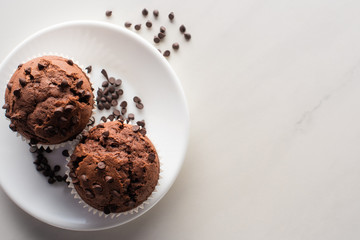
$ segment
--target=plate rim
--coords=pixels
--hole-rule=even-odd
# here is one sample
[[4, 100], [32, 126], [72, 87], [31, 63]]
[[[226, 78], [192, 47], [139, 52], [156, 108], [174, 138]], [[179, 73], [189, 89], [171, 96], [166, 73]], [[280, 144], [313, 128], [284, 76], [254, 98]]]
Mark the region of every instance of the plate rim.
[[170, 64], [159, 52], [155, 47], [142, 37], [133, 32], [118, 25], [112, 23], [92, 20], [76, 20], [74, 21], [67, 21], [46, 27], [32, 34], [16, 45], [16, 47], [12, 49], [2, 61], [0, 65], [0, 72], [4, 71], [5, 66], [9, 61], [18, 51], [22, 46], [30, 42], [40, 36], [49, 32], [68, 27], [79, 26], [90, 26], [107, 28], [108, 29], [119, 32], [132, 38], [150, 50], [160, 59], [162, 64], [164, 64], [171, 75], [173, 76], [174, 82], [179, 90], [182, 104], [183, 104], [186, 115], [184, 117], [186, 121], [185, 125], [184, 140], [184, 150], [181, 154], [180, 159], [180, 165], [176, 170], [173, 178], [169, 181], [168, 186], [164, 189], [164, 193], [158, 197], [152, 206], [144, 210], [139, 214], [134, 214], [134, 218], [130, 218], [125, 221], [115, 223], [108, 226], [88, 228], [74, 228], [58, 225], [53, 222], [50, 222], [46, 219], [34, 214], [27, 209], [17, 199], [10, 195], [0, 178], [0, 187], [4, 192], [18, 207], [31, 216], [47, 224], [63, 229], [77, 231], [95, 231], [108, 229], [122, 225], [134, 220], [144, 214], [157, 204], [168, 192], [176, 180], [184, 163], [189, 143], [190, 129], [190, 115], [188, 105], [183, 88], [179, 79]]

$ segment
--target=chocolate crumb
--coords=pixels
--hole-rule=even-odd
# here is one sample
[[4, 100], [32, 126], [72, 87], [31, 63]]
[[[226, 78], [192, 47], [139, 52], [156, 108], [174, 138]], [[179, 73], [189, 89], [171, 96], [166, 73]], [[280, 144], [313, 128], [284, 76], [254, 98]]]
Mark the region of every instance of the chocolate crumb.
[[91, 73], [92, 69], [92, 66], [90, 65], [84, 69], [88, 70], [87, 71], [87, 73]]
[[158, 36], [161, 40], [162, 39], [166, 37], [166, 34], [161, 32], [159, 34], [158, 32]]
[[38, 68], [39, 70], [43, 70], [45, 67], [43, 64], [39, 63], [38, 64]]

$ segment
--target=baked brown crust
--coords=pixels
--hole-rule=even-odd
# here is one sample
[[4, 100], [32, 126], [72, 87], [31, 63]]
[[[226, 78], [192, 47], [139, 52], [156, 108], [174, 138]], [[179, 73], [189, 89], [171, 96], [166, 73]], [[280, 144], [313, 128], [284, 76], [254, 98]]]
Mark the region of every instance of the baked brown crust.
[[33, 59], [19, 66], [8, 83], [5, 95], [5, 102], [6, 116], [11, 119], [10, 127], [28, 139], [43, 144], [58, 144], [70, 140], [81, 132], [86, 126], [91, 116], [94, 103], [94, 99], [90, 82], [85, 73], [74, 63], [70, 60], [56, 56], [45, 56]]
[[115, 213], [127, 211], [138, 206], [146, 200], [154, 190], [159, 178], [159, 160], [155, 148], [149, 139], [137, 131], [134, 132], [133, 126], [128, 124], [124, 124], [119, 121], [113, 121], [97, 125], [86, 134], [82, 143], [77, 145], [72, 155], [69, 163], [70, 173], [75, 188], [77, 192], [84, 201], [91, 206], [108, 214], [111, 212]]

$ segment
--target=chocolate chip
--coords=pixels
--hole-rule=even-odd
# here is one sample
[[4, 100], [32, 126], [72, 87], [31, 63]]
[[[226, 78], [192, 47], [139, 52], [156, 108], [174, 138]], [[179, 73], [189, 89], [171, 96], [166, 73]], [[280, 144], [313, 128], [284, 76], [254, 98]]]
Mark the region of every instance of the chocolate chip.
[[178, 50], [179, 48], [179, 43], [175, 42], [177, 43], [173, 43], [172, 47], [174, 50]]
[[116, 99], [115, 100], [119, 98], [119, 94], [118, 96], [117, 92], [111, 94], [112, 99]]
[[97, 168], [101, 170], [105, 169], [106, 165], [104, 162], [100, 162], [97, 164]]
[[63, 180], [62, 176], [60, 175], [56, 175], [55, 178], [57, 182], [62, 182]]
[[12, 88], [12, 83], [8, 83], [7, 86], [7, 88], [10, 92]]
[[102, 116], [101, 119], [101, 121], [106, 122], [107, 120], [108, 119], [104, 116]]
[[43, 70], [45, 67], [46, 66], [40, 63], [38, 63], [38, 68], [39, 70]]
[[112, 93], [114, 93], [116, 89], [115, 88], [114, 86], [109, 86], [108, 89], [109, 87], [109, 92]]
[[65, 107], [64, 111], [68, 113], [72, 111], [74, 110], [72, 109], [76, 108], [74, 106], [69, 104], [70, 105], [65, 106]]
[[120, 105], [122, 108], [126, 108], [127, 106], [127, 102], [126, 101], [122, 101]]
[[131, 27], [132, 23], [128, 22], [126, 22], [125, 21], [124, 26], [127, 28]]
[[142, 15], [145, 16], [149, 15], [148, 14], [148, 11], [145, 7], [142, 11]]
[[58, 116], [62, 114], [64, 110], [64, 108], [63, 107], [59, 107], [54, 110], [54, 114]]
[[101, 72], [104, 77], [108, 80], [108, 75], [105, 69], [102, 69]]
[[19, 82], [22, 87], [25, 87], [27, 83], [25, 79], [21, 78], [19, 78]]
[[109, 81], [110, 84], [114, 85], [115, 81], [115, 78], [114, 77], [110, 77], [108, 81]]
[[134, 114], [133, 113], [129, 113], [128, 116], [128, 117], [130, 120], [134, 120], [135, 118]]
[[51, 184], [55, 183], [57, 181], [55, 179], [51, 177], [51, 178], [48, 179], [48, 183]]
[[3, 109], [8, 110], [9, 110], [10, 107], [9, 104], [5, 103], [2, 107]]
[[68, 149], [67, 151], [66, 149], [62, 151], [62, 155], [66, 157], [69, 157], [69, 154]]
[[105, 109], [108, 110], [112, 107], [111, 106], [109, 102], [105, 102], [104, 105]]
[[163, 33], [167, 32], [166, 31], [166, 28], [163, 26], [160, 27], [160, 32]]
[[160, 38], [156, 36], [155, 35], [153, 40], [155, 43], [159, 43], [160, 42]]
[[15, 89], [13, 93], [17, 98], [20, 98], [21, 93], [20, 90], [21, 89]]
[[112, 15], [112, 11], [108, 11], [110, 10], [106, 11], [105, 15], [108, 17], [110, 17]]
[[29, 75], [31, 72], [31, 67], [29, 67], [24, 70], [26, 75]]
[[97, 193], [98, 191], [98, 193], [103, 191], [103, 190], [102, 186], [98, 184], [94, 184], [92, 187]]
[[68, 177], [67, 173], [66, 175], [65, 173], [62, 177], [62, 179], [65, 183]]
[[31, 146], [29, 149], [30, 152], [33, 153], [37, 152], [38, 148], [35, 146]]
[[104, 131], [102, 134], [102, 135], [104, 138], [108, 138], [110, 133], [108, 132], [110, 131]]
[[111, 193], [113, 195], [116, 197], [120, 198], [121, 197], [120, 193], [116, 190], [112, 190]]
[[113, 112], [114, 115], [116, 116], [120, 116], [120, 114], [121, 114], [119, 110], [115, 109]]
[[134, 27], [136, 31], [137, 29], [137, 31], [141, 29], [141, 24], [136, 24]]
[[137, 103], [141, 102], [141, 100], [138, 96], [134, 96], [133, 99], [134, 102]]
[[88, 177], [84, 174], [83, 173], [80, 177], [80, 179], [84, 182], [88, 181]]
[[104, 109], [104, 105], [102, 103], [98, 103], [97, 106], [97, 107], [99, 110], [103, 110]]
[[163, 55], [163, 56], [168, 57], [170, 56], [170, 51], [168, 50], [166, 50]]
[[105, 215], [106, 214], [110, 214], [111, 212], [109, 207], [107, 206], [105, 206], [103, 211]]
[[141, 128], [143, 129], [140, 129], [139, 133], [140, 132], [144, 137], [146, 134], [147, 133], [145, 128]]
[[120, 96], [123, 95], [123, 90], [122, 89], [118, 89], [117, 91], [116, 89], [116, 93]]
[[108, 96], [106, 96], [107, 103], [108, 101], [111, 105], [112, 97], [111, 95]]
[[65, 88], [69, 86], [69, 84], [67, 80], [65, 79], [63, 79], [60, 85], [61, 88]]
[[152, 27], [152, 22], [151, 21], [147, 21], [146, 24], [147, 27], [150, 28]]
[[76, 87], [79, 88], [83, 85], [83, 80], [80, 79], [76, 84]]
[[95, 197], [95, 196], [91, 191], [87, 190], [85, 190], [85, 193], [86, 197], [91, 199]]
[[111, 102], [111, 106], [115, 107], [115, 106], [119, 105], [118, 104], [117, 100], [112, 100]]
[[15, 132], [16, 130], [16, 126], [12, 123], [10, 123], [9, 126], [10, 129]]
[[159, 15], [159, 11], [157, 10], [153, 10], [153, 13], [154, 17], [158, 17]]
[[114, 181], [114, 179], [110, 176], [105, 176], [105, 181], [108, 183], [110, 183]]
[[184, 36], [186, 40], [190, 40], [191, 38], [191, 34], [187, 33], [185, 33]]
[[107, 95], [109, 91], [109, 88], [108, 87], [104, 89], [103, 94], [103, 95]]
[[136, 122], [138, 126], [145, 127], [145, 121], [143, 120], [139, 121]]
[[121, 111], [122, 116], [123, 115], [126, 114], [127, 110], [126, 108], [122, 108]]
[[174, 13], [172, 11], [168, 16], [171, 21], [174, 19]]
[[[11, 117], [10, 113], [6, 112], [5, 115], [7, 118], [11, 118]], [[7, 108], [7, 110], [8, 110], [8, 109]]]
[[92, 66], [90, 65], [84, 69], [88, 70], [87, 71], [87, 73], [91, 73], [92, 69]]
[[122, 84], [122, 80], [121, 79], [117, 79], [115, 82], [115, 86], [117, 86], [117, 87], [121, 85]]
[[181, 33], [185, 33], [186, 29], [187, 28], [183, 25], [182, 24], [179, 28], [179, 29]]
[[102, 95], [103, 97], [103, 90], [99, 88], [98, 87], [97, 94], [97, 95], [101, 97]]
[[132, 128], [133, 131], [136, 132], [140, 130], [140, 127], [137, 125], [133, 125]]
[[108, 117], [109, 120], [112, 121], [114, 120], [115, 116], [112, 114], [111, 113]]
[[54, 172], [56, 172], [60, 171], [61, 167], [59, 165], [55, 165], [54, 168]]
[[72, 60], [70, 58], [69, 60], [68, 58], [67, 63], [72, 66], [74, 64]]
[[154, 153], [150, 153], [148, 156], [148, 160], [151, 162], [153, 162], [154, 161], [156, 157]]
[[20, 68], [24, 65], [22, 64], [20, 64], [19, 63], [18, 68]]
[[161, 40], [162, 39], [167, 36], [166, 35], [166, 34], [161, 32], [159, 34], [158, 32], [158, 36]]
[[60, 119], [61, 122], [66, 123], [68, 121], [65, 117], [61, 116]]
[[100, 101], [104, 103], [105, 102], [107, 101], [106, 96], [105, 98], [104, 96], [100, 98]]

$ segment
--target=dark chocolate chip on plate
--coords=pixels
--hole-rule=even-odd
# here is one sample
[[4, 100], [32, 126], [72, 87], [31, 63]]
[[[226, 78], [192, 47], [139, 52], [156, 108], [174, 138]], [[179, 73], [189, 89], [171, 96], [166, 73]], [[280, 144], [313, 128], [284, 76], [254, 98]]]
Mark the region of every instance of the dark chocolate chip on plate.
[[69, 157], [70, 156], [68, 150], [67, 151], [66, 149], [62, 151], [62, 155], [66, 157]]
[[181, 33], [185, 33], [186, 29], [187, 28], [183, 25], [182, 24], [179, 28], [179, 29]]
[[153, 13], [154, 17], [158, 17], [159, 15], [159, 11], [157, 10], [153, 10]]
[[187, 33], [185, 33], [184, 36], [186, 40], [190, 40], [191, 38], [191, 34]]
[[166, 31], [166, 28], [163, 26], [160, 27], [160, 32], [163, 33], [167, 32]]
[[155, 35], [153, 40], [155, 43], [159, 43], [160, 42], [160, 38], [156, 36]]
[[130, 120], [134, 120], [135, 119], [135, 115], [133, 113], [129, 113], [128, 116], [128, 117]]
[[142, 15], [145, 16], [149, 15], [148, 14], [148, 11], [145, 7], [142, 11]]
[[122, 101], [120, 105], [122, 108], [126, 108], [127, 106], [127, 102], [126, 101]]
[[109, 79], [109, 83], [113, 85], [115, 82], [115, 78], [114, 77], [110, 77]]
[[179, 43], [175, 42], [177, 43], [173, 43], [172, 46], [172, 47], [174, 50], [178, 50], [179, 48]]
[[171, 21], [174, 19], [174, 13], [172, 11], [168, 16]]
[[144, 107], [143, 103], [139, 102], [141, 103], [136, 103], [136, 107], [139, 109], [143, 109]]
[[115, 82], [115, 86], [120, 86], [122, 84], [122, 80], [121, 79], [117, 79]]
[[85, 68], [87, 71], [87, 73], [91, 73], [92, 69], [92, 66], [91, 65]]
[[105, 14], [108, 18], [109, 17], [112, 15], [112, 11], [108, 10], [108, 12], [107, 10]]
[[133, 99], [134, 102], [137, 103], [141, 102], [141, 100], [138, 96], [134, 96]]
[[103, 81], [102, 83], [102, 87], [105, 87], [103, 88], [108, 87], [109, 83], [108, 81]]
[[168, 50], [166, 50], [163, 55], [163, 56], [168, 57], [170, 56], [170, 51]]
[[136, 24], [134, 27], [136, 31], [137, 29], [137, 31], [141, 29], [141, 24]]
[[161, 32], [159, 34], [158, 32], [158, 36], [161, 40], [162, 39], [166, 37], [166, 34]]
[[152, 26], [152, 22], [151, 21], [147, 21], [146, 23], [146, 27], [151, 28]]
[[131, 27], [132, 23], [128, 22], [126, 22], [125, 21], [124, 26], [127, 28]]

